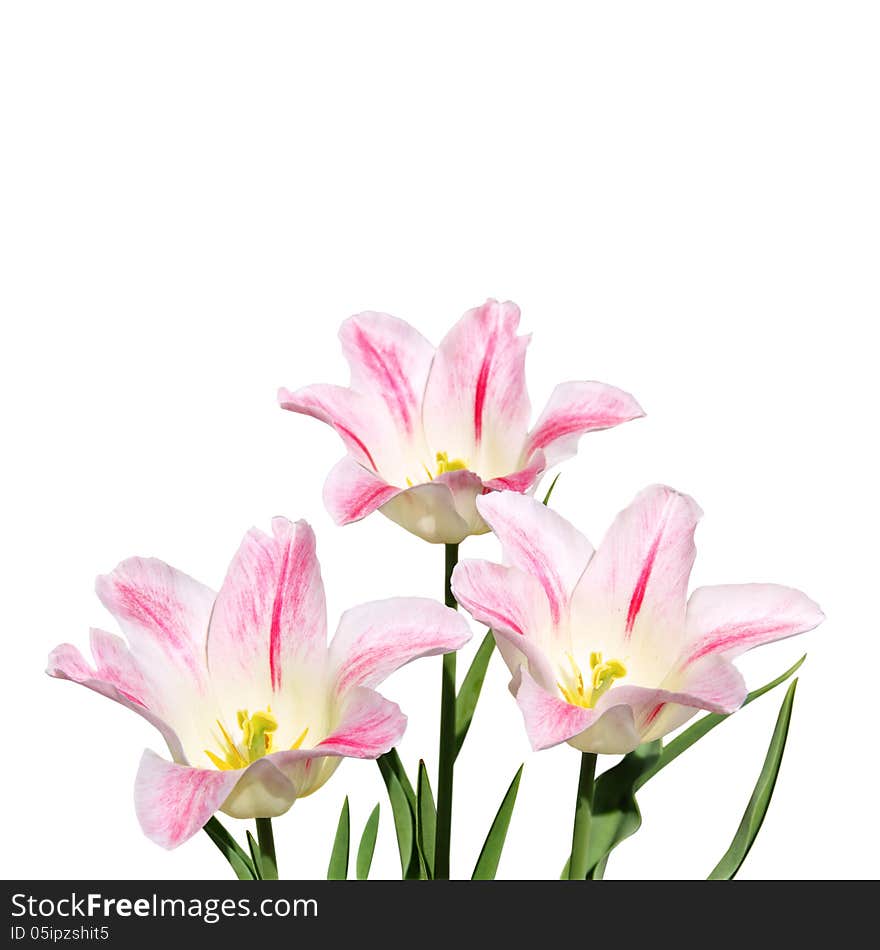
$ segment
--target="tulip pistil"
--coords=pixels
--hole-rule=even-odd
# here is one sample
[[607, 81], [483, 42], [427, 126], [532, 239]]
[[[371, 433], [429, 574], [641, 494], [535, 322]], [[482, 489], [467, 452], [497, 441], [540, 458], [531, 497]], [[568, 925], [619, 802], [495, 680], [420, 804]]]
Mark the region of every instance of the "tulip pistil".
[[[216, 720], [220, 734], [218, 742], [223, 756], [206, 749], [205, 753], [214, 765], [221, 770], [241, 769], [274, 750], [274, 734], [278, 727], [278, 721], [269, 708], [264, 711], [259, 711], [251, 715], [247, 709], [239, 710], [236, 718], [242, 737], [240, 742], [236, 742], [220, 720]], [[309, 730], [307, 726], [292, 745], [290, 749], [298, 749], [305, 739]]]
[[604, 662], [601, 652], [591, 652], [590, 657], [590, 671], [589, 681], [585, 682], [584, 675], [573, 656], [569, 653], [567, 656], [572, 672], [566, 672], [564, 678], [567, 682], [558, 681], [557, 686], [567, 702], [585, 708], [593, 708], [602, 695], [610, 689], [616, 679], [626, 676], [626, 667], [618, 660], [614, 659]]

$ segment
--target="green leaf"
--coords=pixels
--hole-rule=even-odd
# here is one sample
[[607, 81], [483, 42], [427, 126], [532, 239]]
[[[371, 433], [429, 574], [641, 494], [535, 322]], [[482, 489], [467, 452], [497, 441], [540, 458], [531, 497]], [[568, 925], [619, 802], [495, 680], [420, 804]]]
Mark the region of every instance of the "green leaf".
[[393, 748], [388, 752], [379, 757], [380, 767], [382, 763], [394, 773], [410, 805], [415, 809], [416, 797], [415, 792], [403, 765], [396, 748]]
[[429, 780], [424, 761], [420, 759], [417, 782], [417, 841], [429, 880], [433, 876], [435, 849], [436, 821], [436, 808]]
[[327, 873], [327, 880], [343, 880], [347, 879], [348, 874], [350, 843], [350, 814], [348, 797], [346, 795], [341, 811]]
[[389, 796], [398, 844], [403, 879], [420, 879], [420, 858], [414, 845], [416, 839], [415, 802], [414, 795], [412, 804], [396, 772], [390, 752], [376, 759]]
[[760, 830], [772, 797], [784, 753], [793, 707], [794, 698], [798, 681], [796, 678], [789, 687], [780, 709], [762, 769], [738, 828], [729, 848], [709, 876], [708, 880], [730, 880], [734, 878], [744, 861]]
[[472, 880], [494, 880], [505, 842], [507, 833], [515, 804], [523, 768], [522, 764], [513, 779], [503, 799], [486, 838], [472, 875]]
[[546, 506], [548, 505], [552, 494], [558, 480], [560, 476], [561, 472], [556, 474], [544, 498], [542, 503]]
[[246, 834], [250, 855], [256, 874], [257, 879], [262, 880], [263, 876], [261, 862], [261, 856], [258, 844], [249, 830]]
[[494, 635], [488, 630], [470, 666], [459, 690], [456, 703], [455, 746], [455, 757], [459, 754], [472, 721], [490, 660], [493, 654], [495, 645]]
[[356, 872], [358, 881], [368, 879], [376, 842], [381, 805], [377, 804], [369, 816], [360, 840], [356, 858]]
[[229, 832], [216, 817], [212, 817], [205, 825], [203, 829], [222, 853], [231, 866], [239, 880], [252, 880], [259, 879], [251, 860]]

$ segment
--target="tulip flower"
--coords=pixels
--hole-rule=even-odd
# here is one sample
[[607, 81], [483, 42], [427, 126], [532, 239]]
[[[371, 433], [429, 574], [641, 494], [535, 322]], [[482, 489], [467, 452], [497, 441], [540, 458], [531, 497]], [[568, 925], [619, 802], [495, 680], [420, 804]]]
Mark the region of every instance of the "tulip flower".
[[173, 761], [146, 750], [135, 781], [136, 812], [146, 836], [168, 849], [176, 847], [196, 833], [219, 810], [238, 818], [270, 818], [285, 813], [296, 799], [313, 793], [330, 778], [343, 757], [375, 758], [392, 748], [404, 732], [406, 719], [398, 707], [373, 689], [394, 670], [416, 658], [458, 649], [471, 637], [465, 619], [438, 603], [422, 598], [396, 598], [357, 606], [344, 614], [328, 648], [324, 590], [312, 530], [306, 523], [276, 518], [270, 536], [255, 529], [246, 534], [218, 593], [158, 560], [131, 558], [97, 581], [97, 595], [118, 622], [128, 641], [98, 629], [91, 632], [91, 666], [74, 645], [62, 644], [51, 653], [47, 673], [87, 686], [136, 712], [160, 731]]
[[511, 684], [533, 749], [540, 750], [565, 742], [586, 753], [626, 753], [677, 728], [701, 709], [724, 714], [736, 711], [747, 695], [746, 685], [732, 660], [746, 650], [813, 629], [824, 617], [818, 606], [800, 591], [768, 583], [700, 587], [687, 599], [688, 580], [695, 556], [694, 531], [702, 512], [692, 498], [661, 485], [645, 489], [615, 520], [600, 548], [595, 553], [586, 538], [561, 516], [533, 499], [508, 491], [477, 499], [477, 508], [501, 542], [504, 565], [475, 560], [460, 561], [453, 574], [452, 585], [457, 601], [477, 619], [491, 626], [500, 651], [513, 676]]
[[330, 472], [324, 488], [325, 505], [338, 524], [348, 524], [378, 510], [414, 534], [432, 543], [457, 544], [470, 535], [489, 531], [474, 502], [482, 495], [495, 490], [532, 491], [545, 471], [574, 454], [582, 433], [612, 427], [644, 414], [631, 394], [598, 382], [566, 382], [557, 386], [535, 424], [529, 429], [531, 409], [523, 370], [529, 336], [517, 336], [520, 313], [515, 303], [491, 301], [466, 313], [436, 348], [407, 323], [386, 314], [365, 312], [346, 320], [339, 331], [343, 350], [352, 370], [349, 388], [325, 384], [308, 386], [294, 392], [279, 390], [281, 407], [315, 417], [333, 427], [345, 443], [347, 454]]

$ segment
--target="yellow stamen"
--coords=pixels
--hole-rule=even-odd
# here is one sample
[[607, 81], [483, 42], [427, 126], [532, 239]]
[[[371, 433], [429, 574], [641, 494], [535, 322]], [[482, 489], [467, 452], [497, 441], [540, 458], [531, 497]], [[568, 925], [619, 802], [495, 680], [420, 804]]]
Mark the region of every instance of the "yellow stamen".
[[593, 708], [601, 696], [611, 688], [615, 680], [626, 676], [627, 671], [623, 663], [615, 659], [604, 662], [601, 652], [591, 652], [589, 659], [591, 672], [589, 689], [585, 688], [583, 674], [572, 654], [566, 654], [572, 672], [564, 676], [565, 682], [557, 681], [557, 685], [563, 697], [568, 703], [586, 708]]
[[459, 458], [450, 460], [447, 452], [439, 452], [436, 454], [437, 470], [436, 474], [439, 475], [449, 472], [463, 470], [467, 469], [467, 462]]
[[218, 770], [231, 770], [236, 767], [223, 760], [209, 750], [204, 750], [206, 755], [207, 755]]
[[[209, 759], [220, 770], [241, 769], [272, 751], [274, 743], [274, 733], [278, 728], [278, 721], [271, 711], [271, 706], [264, 711], [259, 711], [251, 716], [247, 709], [238, 710], [236, 718], [237, 723], [242, 735], [241, 743], [235, 742], [221, 721], [217, 720], [217, 726], [223, 739], [219, 742], [222, 757], [209, 750], [204, 750]], [[301, 742], [305, 733], [296, 741]]]
[[307, 726], [291, 746], [290, 749], [293, 750], [300, 748], [309, 730]]

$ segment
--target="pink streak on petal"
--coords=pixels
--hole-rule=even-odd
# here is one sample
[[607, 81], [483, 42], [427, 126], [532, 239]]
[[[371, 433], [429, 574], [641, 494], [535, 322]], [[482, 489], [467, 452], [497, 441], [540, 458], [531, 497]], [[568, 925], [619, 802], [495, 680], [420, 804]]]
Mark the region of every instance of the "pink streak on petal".
[[380, 381], [383, 386], [392, 394], [393, 400], [390, 407], [397, 420], [405, 429], [408, 434], [413, 431], [414, 425], [411, 408], [416, 399], [394, 349], [389, 348], [380, 352], [360, 326], [353, 324], [354, 341], [360, 352], [360, 356], [364, 364]]
[[135, 785], [135, 802], [138, 819], [146, 836], [166, 849], [175, 848], [197, 833], [222, 804], [240, 778], [242, 772], [199, 769], [167, 762], [150, 751], [146, 751], [142, 758]]
[[643, 726], [643, 730], [646, 730], [657, 718], [665, 706], [665, 703], [659, 703], [646, 715]]
[[653, 541], [636, 583], [629, 605], [625, 627], [625, 636], [627, 640], [631, 634], [640, 609], [642, 605], [647, 587], [660, 544], [665, 524], [665, 520], [661, 525]]
[[568, 740], [582, 732], [600, 717], [595, 709], [588, 709], [565, 702], [561, 697], [553, 695], [541, 687], [526, 670], [519, 670], [519, 684], [514, 686], [516, 699], [523, 716], [528, 736], [534, 750], [542, 750]]
[[542, 474], [546, 466], [546, 461], [542, 451], [538, 450], [526, 467], [508, 475], [497, 478], [486, 480], [483, 485], [486, 490], [499, 491], [507, 490], [524, 493], [533, 487], [537, 478]]
[[495, 342], [494, 334], [489, 343], [478, 374], [475, 389], [474, 414], [474, 432], [475, 444], [479, 447], [482, 437], [483, 414], [489, 375]]
[[281, 623], [282, 610], [285, 593], [292, 541], [288, 541], [284, 549], [278, 576], [278, 583], [273, 601], [270, 629], [269, 659], [271, 685], [274, 691], [280, 690], [281, 684], [281, 665], [280, 661], [282, 632]]
[[359, 605], [344, 612], [330, 648], [331, 666], [336, 671], [336, 690], [342, 694], [357, 686], [375, 686], [396, 670], [415, 659], [457, 650], [471, 638], [471, 632], [463, 616], [432, 599], [398, 597]]
[[346, 524], [359, 520], [369, 514], [400, 493], [400, 489], [387, 483], [378, 475], [359, 463], [350, 456], [345, 456], [330, 471], [325, 482], [323, 493], [324, 504], [331, 516], [337, 524]]
[[724, 628], [718, 628], [712, 631], [712, 639], [697, 646], [696, 650], [685, 659], [686, 666], [708, 655], [735, 650], [739, 653], [744, 652], [752, 646], [763, 644], [792, 634], [791, 624], [775, 623], [757, 624], [753, 622], [746, 622], [741, 624], [732, 623]]
[[363, 452], [371, 467], [376, 471], [377, 467], [372, 455], [367, 446], [356, 434], [342, 424], [337, 423], [336, 428], [343, 437], [349, 439]]
[[398, 706], [371, 689], [363, 687], [355, 687], [347, 694], [341, 722], [334, 732], [311, 751], [324, 754], [362, 758], [376, 758], [388, 751], [399, 741], [405, 731], [407, 719]]

